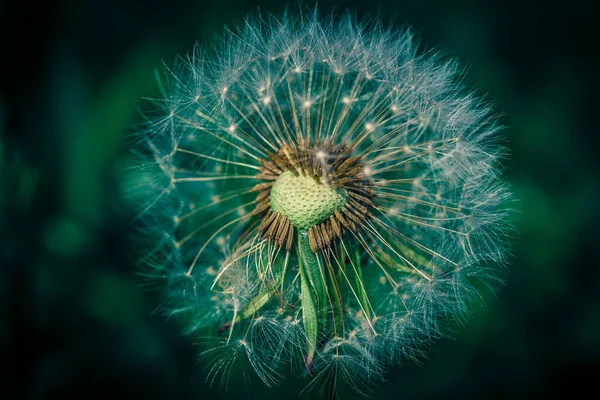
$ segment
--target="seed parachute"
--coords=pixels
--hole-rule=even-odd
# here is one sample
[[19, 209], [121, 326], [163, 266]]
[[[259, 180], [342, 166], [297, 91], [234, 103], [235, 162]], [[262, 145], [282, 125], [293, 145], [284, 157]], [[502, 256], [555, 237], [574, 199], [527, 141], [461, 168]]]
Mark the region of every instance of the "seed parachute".
[[225, 383], [234, 368], [248, 368], [269, 387], [280, 383], [289, 369], [306, 375], [310, 388], [317, 386], [333, 393], [342, 380], [361, 392], [384, 377], [386, 369], [404, 360], [422, 358], [430, 344], [463, 322], [501, 280], [511, 226], [511, 192], [501, 177], [500, 158], [506, 153], [498, 140], [499, 125], [489, 107], [461, 84], [464, 78], [455, 61], [434, 52], [419, 52], [410, 31], [383, 26], [379, 20], [359, 21], [347, 14], [322, 20], [316, 14], [249, 20], [240, 28], [226, 34], [213, 52], [197, 47], [159, 73], [161, 97], [149, 101], [131, 149], [136, 161], [128, 168], [126, 187], [139, 211], [141, 274], [165, 294], [160, 310], [168, 316], [179, 315], [187, 333], [211, 338], [200, 356], [207, 363], [209, 381]]

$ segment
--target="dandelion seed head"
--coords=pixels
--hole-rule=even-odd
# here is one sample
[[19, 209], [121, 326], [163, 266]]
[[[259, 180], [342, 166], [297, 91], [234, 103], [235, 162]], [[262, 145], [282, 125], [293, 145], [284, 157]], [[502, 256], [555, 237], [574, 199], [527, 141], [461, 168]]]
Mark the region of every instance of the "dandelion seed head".
[[139, 211], [141, 260], [143, 280], [164, 290], [165, 300], [159, 310], [168, 317], [178, 316], [188, 334], [207, 329], [214, 333], [200, 359], [206, 360], [210, 382], [225, 384], [234, 367], [253, 372], [268, 387], [280, 383], [284, 368], [305, 368], [310, 388], [334, 387], [342, 380], [363, 393], [371, 383], [382, 380], [387, 369], [406, 360], [422, 361], [432, 343], [465, 322], [491, 290], [500, 284], [512, 227], [511, 190], [501, 177], [500, 162], [506, 151], [499, 144], [499, 125], [492, 109], [464, 85], [460, 65], [440, 54], [419, 50], [410, 30], [383, 26], [378, 20], [359, 21], [347, 14], [323, 21], [317, 14], [252, 20], [226, 34], [214, 53], [198, 48], [163, 69], [159, 84], [162, 96], [147, 113], [132, 148], [137, 161], [128, 169], [124, 187]]

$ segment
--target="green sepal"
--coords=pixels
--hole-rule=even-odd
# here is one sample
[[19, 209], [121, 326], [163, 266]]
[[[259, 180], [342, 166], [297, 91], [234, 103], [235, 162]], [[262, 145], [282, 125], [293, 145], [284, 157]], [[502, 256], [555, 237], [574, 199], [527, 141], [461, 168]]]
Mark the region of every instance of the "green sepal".
[[333, 336], [339, 336], [341, 333], [341, 329], [343, 318], [343, 313], [341, 301], [340, 284], [340, 274], [338, 271], [337, 277], [331, 270], [329, 275], [331, 291], [330, 292], [332, 295], [332, 310], [333, 324], [332, 328]]
[[[229, 322], [221, 326], [218, 333], [220, 333], [227, 329], [231, 328], [237, 323], [252, 316], [268, 303], [272, 296], [272, 294], [283, 281], [287, 266], [288, 258], [286, 253], [286, 257], [277, 257], [273, 266], [272, 267], [272, 275], [274, 278], [274, 282], [272, 287], [267, 287], [261, 291], [258, 295], [251, 299], [250, 301], [243, 309], [236, 313], [235, 317]], [[267, 256], [265, 252], [257, 264], [257, 272], [261, 275], [265, 276], [266, 269], [264, 269], [265, 263], [264, 257]]]
[[257, 312], [267, 303], [271, 296], [271, 293], [268, 289], [253, 298], [238, 314], [234, 322], [238, 322], [242, 320], [252, 316]]
[[300, 231], [298, 236], [297, 247], [297, 252], [299, 265], [301, 276], [301, 288], [302, 298], [301, 302], [304, 326], [307, 338], [307, 353], [305, 362], [309, 373], [313, 364], [317, 346], [319, 332], [323, 330], [326, 324], [327, 318], [327, 290], [323, 272], [318, 261], [317, 255], [311, 251], [308, 239], [308, 235], [307, 231]]
[[364, 316], [368, 319], [372, 318], [370, 305], [367, 296], [365, 289], [362, 271], [361, 258], [361, 254], [359, 250], [356, 250], [353, 255], [352, 260], [356, 287], [356, 291], [361, 307], [368, 314]]

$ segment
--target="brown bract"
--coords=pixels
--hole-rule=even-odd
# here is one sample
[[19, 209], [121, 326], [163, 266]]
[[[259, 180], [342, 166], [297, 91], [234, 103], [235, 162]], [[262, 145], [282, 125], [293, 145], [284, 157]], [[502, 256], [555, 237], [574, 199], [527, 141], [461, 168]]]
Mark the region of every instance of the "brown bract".
[[253, 191], [259, 192], [256, 198], [257, 204], [252, 213], [263, 218], [259, 230], [264, 239], [273, 241], [278, 247], [285, 247], [286, 251], [290, 250], [293, 243], [295, 227], [283, 213], [272, 211], [270, 203], [270, 196], [273, 185], [280, 175], [288, 170], [297, 176], [301, 175], [311, 177], [321, 184], [329, 185], [337, 189], [344, 189], [347, 194], [346, 204], [339, 210], [335, 210], [328, 218], [308, 228], [308, 237], [311, 250], [315, 252], [329, 248], [336, 238], [341, 240], [346, 230], [357, 231], [371, 215], [370, 208], [374, 206], [373, 201], [375, 197], [374, 182], [365, 171], [365, 166], [360, 156], [351, 156], [350, 152], [345, 146], [335, 145], [327, 141], [313, 146], [309, 143], [300, 143], [294, 146], [284, 145], [276, 152], [270, 153], [268, 159], [260, 159], [261, 169], [255, 178], [265, 181], [254, 186]]

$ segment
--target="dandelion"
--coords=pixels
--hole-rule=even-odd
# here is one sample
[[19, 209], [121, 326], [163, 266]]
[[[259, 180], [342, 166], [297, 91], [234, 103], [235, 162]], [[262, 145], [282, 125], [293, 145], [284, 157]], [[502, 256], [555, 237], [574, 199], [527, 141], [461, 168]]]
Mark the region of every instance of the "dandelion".
[[510, 226], [510, 192], [501, 178], [499, 159], [505, 151], [498, 143], [498, 125], [490, 107], [464, 88], [458, 63], [433, 52], [419, 53], [410, 31], [385, 27], [376, 20], [360, 22], [348, 15], [324, 21], [315, 16], [285, 17], [250, 22], [226, 35], [214, 53], [195, 48], [192, 53], [163, 68], [160, 80], [161, 98], [151, 100], [155, 107], [147, 112], [133, 149], [138, 161], [131, 169], [129, 186], [140, 208], [143, 276], [163, 287], [165, 298], [161, 308], [167, 316], [180, 315], [188, 333], [208, 333], [214, 339], [201, 358], [210, 360], [208, 380], [225, 384], [234, 367], [246, 368], [268, 386], [279, 384], [288, 368], [305, 374], [310, 384], [334, 392], [341, 378], [361, 392], [383, 377], [387, 368], [407, 359], [421, 360], [430, 344], [464, 321], [500, 280]]

